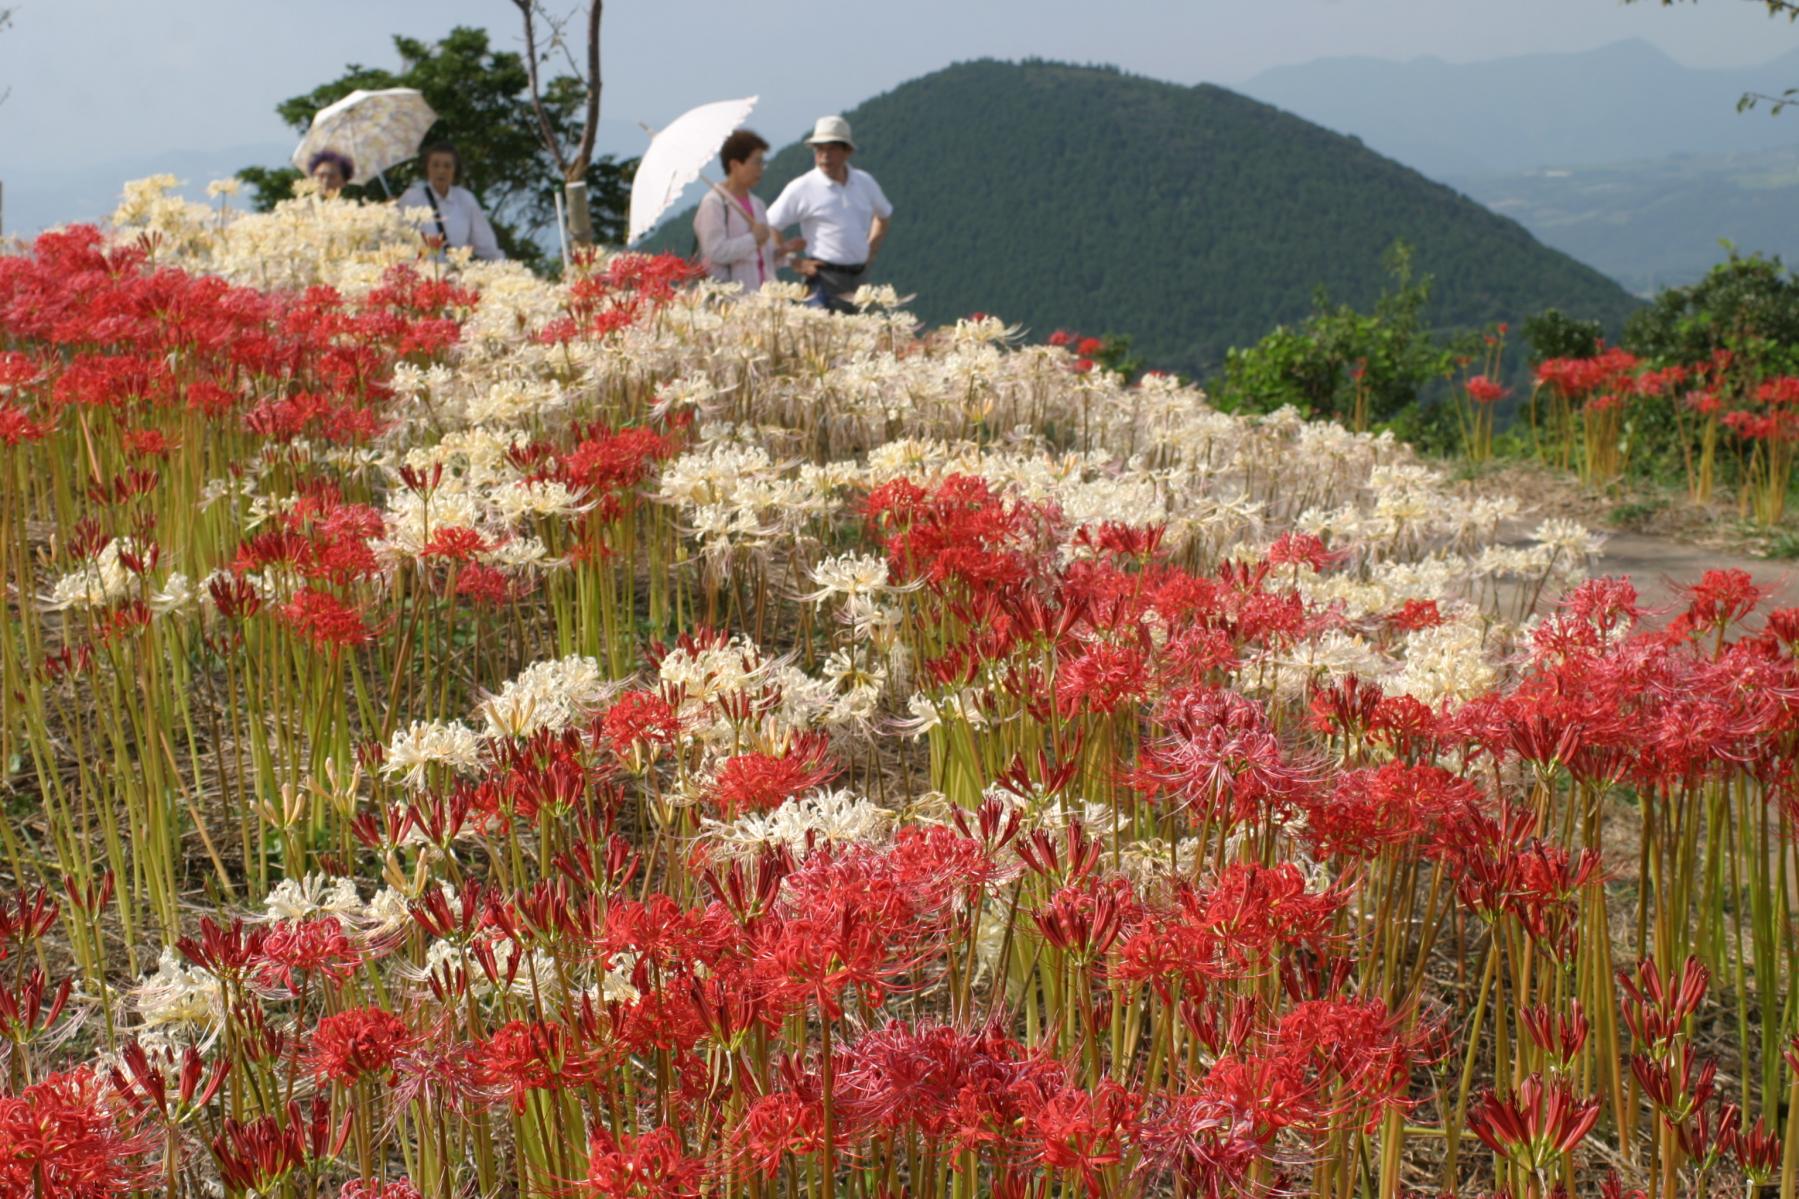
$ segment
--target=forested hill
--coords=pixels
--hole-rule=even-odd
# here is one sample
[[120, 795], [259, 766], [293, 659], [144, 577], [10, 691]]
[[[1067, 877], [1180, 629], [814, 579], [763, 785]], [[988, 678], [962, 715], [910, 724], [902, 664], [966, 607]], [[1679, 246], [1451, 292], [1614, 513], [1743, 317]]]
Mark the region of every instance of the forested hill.
[[[1635, 302], [1615, 282], [1534, 240], [1522, 227], [1344, 137], [1223, 88], [1173, 85], [1104, 69], [1039, 62], [959, 64], [904, 84], [848, 112], [860, 149], [854, 162], [875, 175], [896, 207], [895, 225], [873, 276], [917, 296], [914, 307], [927, 321], [944, 322], [981, 310], [1024, 324], [1039, 338], [1059, 327], [1130, 334], [1149, 365], [1201, 373], [1219, 364], [1228, 346], [1252, 344], [1276, 324], [1304, 316], [1319, 285], [1335, 300], [1369, 304], [1384, 286], [1383, 253], [1399, 238], [1413, 245], [1417, 269], [1436, 278], [1433, 320], [1446, 327], [1512, 320], [1548, 305], [1617, 326]], [[759, 191], [768, 199], [811, 163], [808, 149], [796, 142], [777, 153]], [[688, 254], [693, 246], [690, 211], [673, 217], [651, 245]]]

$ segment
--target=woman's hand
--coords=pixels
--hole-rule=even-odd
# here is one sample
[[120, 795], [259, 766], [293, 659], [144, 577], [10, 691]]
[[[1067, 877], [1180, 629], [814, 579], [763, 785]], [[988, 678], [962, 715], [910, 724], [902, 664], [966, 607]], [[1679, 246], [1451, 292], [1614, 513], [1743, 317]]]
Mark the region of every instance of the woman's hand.
[[757, 221], [753, 224], [752, 231], [757, 247], [763, 246], [769, 239], [774, 231], [764, 222]]

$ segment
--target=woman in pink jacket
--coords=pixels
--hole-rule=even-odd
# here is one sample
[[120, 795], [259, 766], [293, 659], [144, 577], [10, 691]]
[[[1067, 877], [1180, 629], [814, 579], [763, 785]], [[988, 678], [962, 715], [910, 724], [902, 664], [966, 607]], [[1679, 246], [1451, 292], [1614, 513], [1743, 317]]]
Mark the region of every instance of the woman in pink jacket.
[[726, 180], [709, 189], [699, 204], [693, 221], [701, 259], [712, 279], [739, 283], [746, 294], [774, 279], [778, 262], [804, 244], [802, 239], [783, 242], [766, 223], [766, 205], [752, 191], [762, 178], [768, 143], [755, 133], [742, 128], [732, 133], [721, 147], [720, 158]]

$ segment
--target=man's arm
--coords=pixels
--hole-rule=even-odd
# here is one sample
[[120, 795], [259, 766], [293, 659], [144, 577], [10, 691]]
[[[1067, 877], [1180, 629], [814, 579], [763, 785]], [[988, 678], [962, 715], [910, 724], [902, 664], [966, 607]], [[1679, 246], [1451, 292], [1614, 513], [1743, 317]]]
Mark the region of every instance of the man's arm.
[[878, 182], [871, 176], [864, 174], [862, 178], [872, 193], [873, 217], [869, 233], [869, 244], [868, 263], [873, 263], [887, 234], [894, 211], [893, 206], [885, 195]]

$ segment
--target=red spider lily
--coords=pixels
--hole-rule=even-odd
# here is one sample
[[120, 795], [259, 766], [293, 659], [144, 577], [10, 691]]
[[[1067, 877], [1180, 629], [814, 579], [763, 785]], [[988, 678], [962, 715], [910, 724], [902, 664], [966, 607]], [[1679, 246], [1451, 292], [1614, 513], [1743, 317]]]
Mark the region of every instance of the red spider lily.
[[366, 622], [361, 610], [328, 592], [307, 587], [279, 609], [284, 621], [316, 648], [337, 652], [367, 643], [374, 637], [374, 631]]
[[1142, 1099], [1107, 1078], [1093, 1092], [1067, 1085], [1051, 1088], [1033, 1085], [1021, 1090], [1022, 1134], [1036, 1161], [1045, 1168], [1077, 1177], [1090, 1196], [1111, 1193], [1104, 1171], [1123, 1161], [1127, 1131], [1134, 1121]]
[[470, 309], [478, 303], [479, 292], [461, 285], [453, 278], [439, 278], [422, 275], [413, 267], [403, 264], [390, 267], [379, 285], [364, 297], [366, 307], [388, 307], [410, 314], [436, 316], [453, 309]]
[[346, 1182], [340, 1190], [338, 1199], [422, 1199], [417, 1187], [407, 1177], [395, 1180], [383, 1181], [367, 1179], [359, 1179]]
[[1691, 1044], [1684, 1042], [1660, 1060], [1641, 1054], [1632, 1055], [1630, 1062], [1632, 1073], [1659, 1114], [1672, 1125], [1678, 1125], [1711, 1097], [1718, 1064], [1710, 1059], [1701, 1062]]
[[1073, 543], [1076, 547], [1090, 549], [1099, 554], [1113, 555], [1128, 561], [1145, 562], [1159, 555], [1168, 528], [1162, 524], [1140, 526], [1111, 521], [1106, 521], [1096, 525], [1083, 526], [1074, 534]]
[[[72, 906], [92, 919], [98, 916], [113, 897], [116, 879], [112, 871], [106, 870], [97, 878], [91, 878], [84, 882], [71, 875], [65, 878], [64, 887]], [[0, 961], [5, 957], [5, 910], [0, 907]], [[52, 916], [57, 911], [53, 904], [50, 909]]]
[[1603, 877], [1600, 855], [1592, 849], [1572, 854], [1565, 848], [1529, 835], [1536, 818], [1528, 811], [1502, 806], [1495, 817], [1471, 810], [1441, 828], [1434, 851], [1454, 867], [1458, 892], [1465, 905], [1486, 915], [1513, 915], [1534, 939], [1562, 950], [1578, 931], [1576, 903], [1580, 890]]
[[[1011, 842], [1018, 833], [1022, 820], [1022, 809], [1003, 803], [995, 796], [985, 796], [974, 814], [974, 826], [970, 825], [966, 809], [956, 808], [951, 815], [953, 822], [964, 838], [979, 842], [984, 853], [991, 855]], [[1068, 777], [1072, 777], [1072, 763], [1068, 763], [1070, 769]], [[1006, 780], [1002, 778], [1000, 785], [1006, 786]], [[1055, 794], [1059, 787], [1048, 792]]]
[[1361, 1119], [1354, 1122], [1370, 1132], [1388, 1108], [1410, 1106], [1405, 1094], [1414, 1068], [1434, 1060], [1439, 1030], [1430, 1026], [1414, 1029], [1377, 999], [1359, 1000], [1334, 997], [1300, 1002], [1282, 1018], [1275, 1032], [1272, 1051], [1303, 1060], [1323, 1077], [1335, 1079], [1360, 1105]]
[[1310, 726], [1322, 734], [1356, 737], [1369, 727], [1385, 694], [1379, 686], [1352, 674], [1339, 682], [1327, 682], [1313, 693], [1309, 701]]
[[1302, 1059], [1294, 1055], [1270, 1054], [1252, 1043], [1241, 1050], [1220, 1056], [1192, 1093], [1231, 1112], [1241, 1134], [1266, 1151], [1286, 1129], [1308, 1129], [1323, 1125], [1330, 1108], [1313, 1080], [1305, 1076]]
[[1726, 1103], [1719, 1105], [1699, 1105], [1674, 1127], [1675, 1139], [1681, 1150], [1701, 1172], [1709, 1172], [1727, 1152], [1735, 1137], [1735, 1131], [1742, 1121], [1740, 1110], [1733, 1104]]
[[1465, 387], [1469, 399], [1476, 404], [1491, 405], [1504, 398], [1510, 391], [1485, 375], [1476, 375], [1467, 380]]
[[1554, 1012], [1545, 1004], [1521, 1009], [1519, 1016], [1530, 1038], [1559, 1068], [1566, 1069], [1585, 1045], [1590, 1027], [1580, 1001], [1576, 999], [1570, 1001], [1565, 1012]]
[[1548, 359], [1538, 365], [1535, 378], [1538, 384], [1557, 391], [1573, 403], [1600, 392], [1632, 387], [1639, 360], [1622, 349], [1612, 348], [1590, 358]]
[[1616, 979], [1625, 994], [1621, 1004], [1624, 1019], [1634, 1038], [1652, 1055], [1657, 1055], [1683, 1034], [1685, 1023], [1696, 1011], [1708, 988], [1709, 972], [1697, 957], [1688, 956], [1678, 978], [1664, 977], [1653, 959], [1641, 959], [1635, 971], [1619, 970]]
[[1298, 867], [1290, 862], [1271, 867], [1243, 863], [1225, 868], [1209, 891], [1183, 890], [1177, 898], [1185, 920], [1211, 937], [1221, 960], [1234, 968], [1257, 967], [1271, 960], [1277, 948], [1324, 947], [1336, 914], [1346, 903], [1346, 896], [1335, 891], [1310, 892]]
[[1680, 636], [1692, 632], [1720, 632], [1746, 617], [1768, 593], [1756, 585], [1748, 572], [1739, 569], [1707, 570], [1698, 584], [1687, 589], [1691, 600], [1688, 608], [1670, 627], [1670, 636]]
[[821, 1104], [790, 1091], [777, 1091], [757, 1098], [750, 1104], [742, 1120], [731, 1132], [733, 1158], [743, 1167], [759, 1172], [764, 1178], [773, 1178], [786, 1157], [814, 1153], [823, 1146], [823, 1121]]
[[1070, 885], [1060, 889], [1032, 914], [1032, 919], [1050, 946], [1072, 955], [1079, 961], [1092, 961], [1105, 956], [1120, 932], [1121, 913], [1117, 895], [1104, 889]]
[[729, 757], [723, 762], [708, 789], [708, 797], [717, 807], [724, 818], [732, 819], [745, 813], [773, 810], [789, 799], [823, 785], [838, 774], [840, 769], [828, 756], [828, 739], [815, 733], [798, 736], [781, 754], [754, 752]]
[[1206, 1199], [1223, 1199], [1241, 1192], [1252, 1168], [1265, 1157], [1265, 1149], [1239, 1111], [1205, 1094], [1181, 1094], [1152, 1102], [1148, 1112], [1140, 1117], [1132, 1136], [1133, 1144], [1143, 1153], [1139, 1171], [1154, 1176], [1174, 1176], [1191, 1193]]
[[516, 578], [501, 569], [478, 562], [464, 563], [456, 576], [454, 594], [482, 607], [497, 609], [524, 599], [533, 593], [537, 582], [531, 577]]
[[316, 1026], [310, 1039], [309, 1052], [316, 1075], [349, 1086], [365, 1075], [383, 1076], [390, 1072], [395, 1062], [416, 1040], [414, 1033], [399, 1017], [379, 1007], [371, 1005], [325, 1016]]
[[1765, 1185], [1777, 1174], [1783, 1162], [1783, 1144], [1780, 1136], [1768, 1128], [1763, 1117], [1758, 1116], [1752, 1125], [1745, 1127], [1740, 1118], [1721, 1120], [1720, 1136], [1725, 1152], [1737, 1161], [1738, 1165], [1753, 1183]]
[[839, 1107], [850, 1126], [890, 1133], [902, 1129], [915, 1129], [929, 1141], [941, 1143], [958, 1135], [958, 1106], [984, 1095], [988, 1102], [1004, 1103], [1002, 1096], [1028, 1069], [1025, 1050], [994, 1024], [973, 1032], [927, 1021], [911, 1026], [892, 1020], [882, 1028], [869, 1031], [844, 1051], [834, 1076]]
[[402, 1109], [416, 1101], [466, 1118], [473, 1115], [473, 1105], [486, 1103], [491, 1096], [481, 1080], [481, 1068], [476, 1059], [476, 1046], [457, 1038], [452, 1030], [438, 1028], [433, 1035], [422, 1035], [409, 1050], [395, 1059], [391, 1099], [396, 1109]]
[[1144, 750], [1138, 773], [1145, 780], [1178, 796], [1194, 822], [1222, 820], [1229, 824], [1253, 822], [1301, 797], [1312, 784], [1312, 773], [1291, 763], [1268, 725], [1264, 711], [1252, 701], [1229, 691], [1195, 688], [1172, 695], [1158, 714], [1169, 735]]
[[[1558, 606], [1557, 617], [1581, 622], [1601, 637], [1634, 627], [1641, 618], [1636, 588], [1628, 578], [1601, 577], [1585, 581], [1563, 597]], [[1590, 643], [1593, 649], [1601, 648], [1602, 642], [1597, 637]]]
[[913, 905], [921, 912], [962, 916], [978, 907], [982, 896], [1018, 876], [1018, 864], [997, 854], [1000, 843], [978, 840], [954, 828], [936, 825], [902, 827], [895, 837], [889, 860], [894, 874], [911, 893]]
[[261, 606], [262, 600], [249, 582], [241, 577], [216, 576], [208, 582], [208, 590], [214, 606], [221, 616], [228, 620], [242, 620], [254, 616]]
[[985, 480], [958, 475], [949, 477], [929, 493], [905, 492], [890, 484], [870, 494], [866, 509], [871, 526], [886, 530], [886, 547], [894, 578], [922, 578], [938, 593], [957, 586], [972, 594], [1004, 592], [1040, 575], [1054, 541], [1059, 516], [1051, 507], [1010, 500], [995, 492]]
[[596, 514], [604, 521], [617, 520], [626, 510], [625, 493], [648, 478], [655, 464], [672, 456], [681, 443], [674, 437], [643, 426], [613, 430], [599, 424], [575, 431], [580, 440], [570, 451], [557, 455], [551, 476], [597, 502]]
[[596, 722], [595, 738], [602, 740], [621, 756], [643, 751], [652, 757], [658, 750], [675, 744], [682, 731], [682, 723], [675, 710], [665, 697], [649, 691], [625, 691]]
[[1150, 680], [1148, 654], [1142, 646], [1121, 645], [1097, 641], [1087, 645], [1081, 653], [1058, 666], [1055, 685], [1057, 702], [1065, 719], [1082, 713], [1111, 714], [1121, 708], [1140, 703], [1147, 697]]
[[786, 910], [779, 921], [763, 921], [755, 930], [753, 953], [756, 972], [771, 999], [781, 1004], [814, 1003], [828, 1021], [841, 1018], [844, 992], [855, 989], [864, 1004], [879, 1002], [896, 981], [915, 970], [924, 954], [945, 927], [957, 888], [924, 888], [916, 859], [903, 851], [884, 853], [863, 846], [836, 852], [817, 850], [785, 880]]
[[55, 927], [60, 909], [47, 888], [40, 887], [30, 891], [21, 888], [12, 896], [0, 898], [0, 961], [4, 961], [9, 952], [9, 947], [27, 948]]
[[1396, 629], [1407, 632], [1440, 626], [1444, 619], [1435, 600], [1414, 600], [1407, 600], [1399, 610], [1387, 617], [1388, 623]]
[[191, 964], [203, 968], [222, 980], [242, 980], [261, 960], [262, 946], [270, 931], [264, 926], [248, 927], [240, 918], [227, 925], [216, 924], [210, 917], [201, 917], [199, 937], [183, 937], [176, 942], [176, 950]]
[[1087, 834], [1084, 824], [1078, 820], [1070, 820], [1063, 832], [1064, 847], [1060, 851], [1050, 833], [1035, 829], [1018, 847], [1019, 857], [1032, 871], [1058, 883], [1070, 883], [1092, 874], [1099, 864], [1104, 846]]
[[331, 1122], [331, 1102], [323, 1093], [314, 1097], [304, 1116], [298, 1102], [289, 1102], [282, 1116], [262, 1116], [244, 1122], [227, 1117], [211, 1146], [224, 1183], [231, 1188], [267, 1193], [297, 1171], [315, 1162], [331, 1159], [341, 1152], [351, 1130], [354, 1112], [347, 1110], [335, 1129]]
[[475, 1051], [479, 1082], [501, 1088], [509, 1099], [514, 1112], [523, 1112], [530, 1091], [582, 1086], [589, 1081], [595, 1061], [591, 1055], [578, 1047], [562, 1025], [538, 1020], [528, 1021], [513, 1020], [493, 1032]]
[[259, 946], [260, 966], [259, 976], [263, 982], [275, 982], [292, 989], [299, 974], [316, 973], [335, 982], [348, 978], [361, 965], [363, 956], [344, 934], [340, 920], [329, 915], [300, 920], [280, 922], [269, 929]]
[[459, 526], [446, 526], [437, 529], [419, 553], [424, 560], [440, 559], [449, 562], [466, 563], [492, 548], [487, 540], [476, 530]]
[[1304, 564], [1321, 573], [1338, 560], [1339, 555], [1332, 554], [1321, 539], [1314, 534], [1292, 531], [1281, 534], [1274, 542], [1267, 553], [1267, 562], [1271, 565]]
[[706, 1159], [687, 1156], [676, 1129], [665, 1125], [637, 1135], [626, 1134], [615, 1137], [604, 1129], [595, 1129], [590, 1136], [587, 1178], [575, 1182], [575, 1191], [608, 1199], [698, 1199], [707, 1169]]
[[1443, 823], [1479, 809], [1480, 793], [1471, 782], [1434, 765], [1397, 762], [1342, 773], [1330, 793], [1319, 792], [1305, 801], [1308, 834], [1322, 854], [1369, 858], [1389, 849], [1414, 847], [1437, 835]]
[[109, 1199], [127, 1196], [154, 1179], [156, 1167], [146, 1158], [151, 1141], [111, 1099], [106, 1086], [86, 1067], [69, 1072], [52, 1075], [12, 1096], [0, 1095], [0, 1194], [38, 1199]]
[[1546, 1084], [1540, 1075], [1532, 1075], [1519, 1083], [1508, 1100], [1489, 1090], [1469, 1110], [1468, 1125], [1490, 1149], [1528, 1171], [1540, 1172], [1571, 1151], [1585, 1138], [1597, 1121], [1601, 1106], [1598, 1098], [1579, 1098], [1567, 1083], [1555, 1079]]
[[181, 1054], [172, 1104], [166, 1074], [161, 1064], [153, 1062], [141, 1043], [135, 1040], [126, 1044], [119, 1055], [122, 1067], [114, 1067], [109, 1074], [109, 1080], [115, 1092], [135, 1110], [148, 1114], [153, 1111], [162, 1122], [179, 1124], [202, 1112], [212, 1101], [231, 1069], [231, 1060], [222, 1057], [214, 1063], [209, 1074], [204, 1059], [198, 1050], [189, 1045]]

